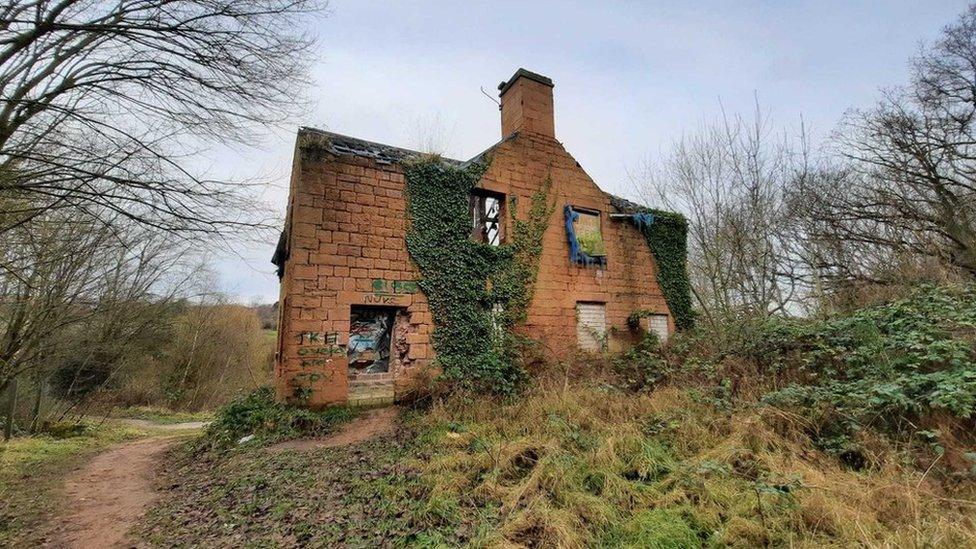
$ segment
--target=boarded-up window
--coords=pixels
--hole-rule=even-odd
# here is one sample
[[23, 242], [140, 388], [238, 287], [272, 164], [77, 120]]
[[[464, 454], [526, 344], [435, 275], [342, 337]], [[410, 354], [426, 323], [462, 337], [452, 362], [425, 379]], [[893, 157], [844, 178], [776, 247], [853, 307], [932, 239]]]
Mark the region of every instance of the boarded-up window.
[[391, 344], [391, 336], [396, 310], [395, 308], [381, 307], [354, 306], [351, 308], [349, 341], [347, 351], [349, 369], [350, 373], [380, 373], [389, 372]]
[[581, 349], [592, 351], [599, 351], [603, 348], [606, 337], [606, 316], [604, 303], [578, 302], [576, 307], [578, 344]]
[[601, 219], [598, 212], [590, 212], [574, 208], [574, 212], [578, 214], [574, 222], [574, 228], [581, 251], [592, 257], [599, 257], [606, 256], [606, 250], [602, 236], [601, 225]]
[[651, 314], [646, 319], [647, 324], [646, 328], [648, 332], [656, 334], [658, 341], [662, 344], [667, 342], [669, 335], [668, 315], [664, 314]]
[[482, 242], [494, 246], [500, 245], [503, 239], [503, 224], [504, 194], [475, 189], [471, 194], [469, 202], [472, 222], [472, 239], [478, 242]]

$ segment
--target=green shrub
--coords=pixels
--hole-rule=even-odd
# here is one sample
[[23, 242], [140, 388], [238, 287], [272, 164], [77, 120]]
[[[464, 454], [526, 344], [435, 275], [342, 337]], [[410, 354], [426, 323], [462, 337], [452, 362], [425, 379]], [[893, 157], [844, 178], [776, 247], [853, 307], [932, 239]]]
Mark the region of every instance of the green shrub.
[[672, 371], [666, 361], [662, 358], [660, 342], [656, 334], [652, 332], [646, 332], [638, 344], [613, 358], [611, 363], [619, 379], [619, 383], [629, 390], [640, 390], [652, 387], [666, 378]]
[[960, 419], [971, 419], [976, 409], [976, 367], [973, 340], [976, 335], [976, 288], [943, 288], [925, 285], [908, 297], [889, 304], [864, 309], [845, 317], [813, 322], [771, 321], [764, 332], [765, 352], [777, 358], [776, 365], [794, 370], [800, 380], [767, 395], [764, 401], [779, 405], [830, 410], [836, 416], [856, 426], [867, 423], [896, 430], [912, 425], [917, 418], [937, 412], [945, 413]]
[[617, 358], [613, 364], [631, 388], [643, 388], [664, 382], [692, 386], [701, 399], [724, 409], [735, 404], [751, 406], [758, 397], [762, 403], [804, 417], [807, 430], [819, 447], [849, 463], [860, 463], [861, 433], [868, 430], [901, 440], [921, 440], [919, 436], [936, 418], [953, 419], [960, 427], [973, 426], [976, 413], [976, 286], [946, 286], [922, 285], [901, 299], [822, 319], [773, 318], [728, 323], [718, 328], [702, 326], [677, 334], [661, 352], [645, 343]]
[[294, 438], [321, 436], [334, 431], [336, 427], [354, 417], [355, 413], [351, 408], [342, 406], [332, 407], [317, 411], [291, 406], [276, 401], [272, 389], [268, 387], [262, 387], [218, 410], [214, 419], [207, 428], [203, 440], [204, 444], [212, 448], [222, 448], [237, 443], [244, 437], [253, 436], [254, 443], [263, 443]]

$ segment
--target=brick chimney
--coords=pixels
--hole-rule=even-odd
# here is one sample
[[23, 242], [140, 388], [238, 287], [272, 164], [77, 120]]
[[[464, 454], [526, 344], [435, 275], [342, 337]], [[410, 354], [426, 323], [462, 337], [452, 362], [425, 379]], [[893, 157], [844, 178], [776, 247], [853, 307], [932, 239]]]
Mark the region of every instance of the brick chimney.
[[555, 134], [554, 130], [553, 81], [548, 78], [520, 67], [509, 80], [500, 84], [502, 138], [506, 137], [517, 131], [522, 132], [539, 134], [554, 138]]

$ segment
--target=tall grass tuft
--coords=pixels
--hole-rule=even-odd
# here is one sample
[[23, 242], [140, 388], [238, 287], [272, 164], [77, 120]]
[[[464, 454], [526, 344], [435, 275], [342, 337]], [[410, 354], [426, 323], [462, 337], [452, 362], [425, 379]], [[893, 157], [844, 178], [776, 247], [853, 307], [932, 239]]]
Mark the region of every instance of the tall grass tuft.
[[650, 393], [635, 394], [614, 388], [597, 374], [568, 381], [563, 370], [557, 375], [545, 377], [519, 399], [505, 401], [489, 398], [456, 397], [440, 403], [419, 419], [434, 454], [417, 465], [428, 488], [428, 501], [442, 508], [497, 510], [493, 526], [481, 529], [474, 545], [512, 545], [559, 547], [666, 547], [791, 545], [800, 547], [937, 545], [970, 546], [976, 545], [972, 493], [951, 494], [914, 467], [905, 467], [894, 450], [874, 467], [857, 472], [815, 447], [804, 431], [804, 419], [767, 406], [722, 408], [689, 388], [661, 387]]

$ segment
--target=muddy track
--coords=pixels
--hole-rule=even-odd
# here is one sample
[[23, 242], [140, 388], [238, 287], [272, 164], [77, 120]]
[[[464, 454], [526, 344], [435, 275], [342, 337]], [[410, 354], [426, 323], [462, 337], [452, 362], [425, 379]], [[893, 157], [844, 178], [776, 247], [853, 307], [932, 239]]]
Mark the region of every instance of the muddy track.
[[[125, 537], [156, 497], [152, 484], [159, 458], [164, 451], [183, 437], [175, 434], [167, 434], [121, 444], [95, 457], [87, 464], [67, 478], [65, 484], [66, 499], [62, 514], [57, 518], [47, 547], [89, 548], [131, 547], [135, 545]], [[198, 424], [166, 426], [171, 431], [194, 429]]]
[[395, 406], [369, 410], [346, 424], [336, 433], [324, 438], [291, 440], [267, 447], [267, 451], [274, 452], [290, 450], [299, 451], [308, 451], [320, 448], [332, 448], [361, 443], [391, 432], [395, 429], [396, 421], [401, 410]]

